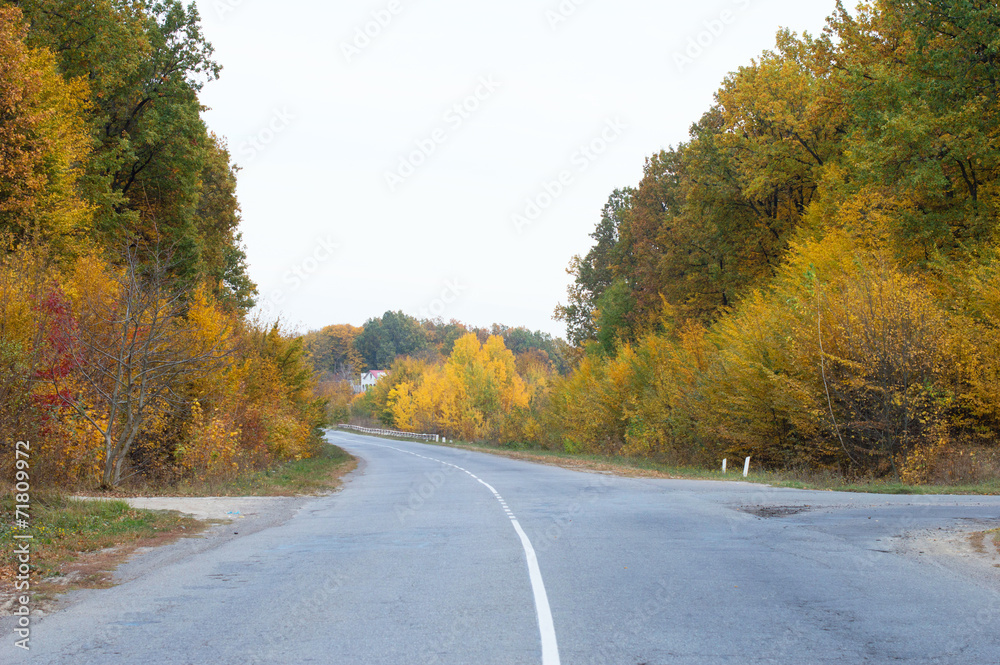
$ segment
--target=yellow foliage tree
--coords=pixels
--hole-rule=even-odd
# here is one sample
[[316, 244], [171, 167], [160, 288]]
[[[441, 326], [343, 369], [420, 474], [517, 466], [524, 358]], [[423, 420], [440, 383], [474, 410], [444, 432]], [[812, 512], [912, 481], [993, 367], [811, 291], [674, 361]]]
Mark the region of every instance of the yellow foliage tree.
[[77, 187], [93, 145], [86, 117], [89, 89], [85, 78], [64, 79], [57, 69], [55, 56], [46, 49], [26, 47], [25, 40], [28, 29], [18, 8], [4, 5], [0, 10], [0, 108], [5, 109], [0, 116], [0, 232], [9, 232], [19, 239], [47, 243], [59, 255], [78, 255], [92, 219], [92, 208], [80, 195]]
[[466, 440], [487, 440], [506, 444], [538, 435], [537, 426], [531, 416], [532, 392], [544, 391], [544, 385], [531, 388], [518, 372], [517, 361], [500, 336], [490, 336], [484, 344], [480, 344], [478, 337], [470, 333], [457, 340], [452, 353], [442, 366], [423, 365], [415, 366], [412, 361], [399, 361], [382, 387], [377, 386], [371, 392], [378, 394], [385, 393], [386, 409], [394, 426], [402, 430], [435, 433]]

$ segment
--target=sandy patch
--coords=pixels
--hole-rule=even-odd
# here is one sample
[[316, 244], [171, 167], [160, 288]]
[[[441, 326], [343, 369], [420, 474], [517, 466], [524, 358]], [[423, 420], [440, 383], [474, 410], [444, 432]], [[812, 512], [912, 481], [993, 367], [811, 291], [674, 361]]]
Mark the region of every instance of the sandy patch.
[[1000, 589], [1000, 533], [993, 531], [971, 531], [967, 529], [955, 530], [929, 530], [908, 534], [902, 538], [897, 551], [901, 553], [927, 560], [948, 569], [974, 579], [984, 586]]
[[[132, 497], [113, 500], [124, 500], [134, 508], [152, 510], [174, 510], [200, 519], [211, 520], [235, 520], [257, 515], [264, 511], [278, 507], [284, 502], [290, 506], [300, 501], [294, 497]], [[97, 500], [112, 500], [96, 497], [73, 497], [78, 499]]]

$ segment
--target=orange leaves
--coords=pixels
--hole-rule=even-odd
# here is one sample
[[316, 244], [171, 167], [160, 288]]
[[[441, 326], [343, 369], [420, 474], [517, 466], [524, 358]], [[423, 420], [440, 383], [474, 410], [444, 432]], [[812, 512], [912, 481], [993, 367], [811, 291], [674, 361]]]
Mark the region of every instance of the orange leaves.
[[114, 307], [113, 303], [120, 295], [121, 286], [120, 281], [121, 274], [95, 254], [88, 254], [81, 257], [65, 270], [60, 283], [63, 291], [69, 299], [75, 312], [84, 309], [93, 310], [107, 310]]
[[[807, 191], [799, 205], [806, 205], [817, 180], [818, 168], [835, 154], [844, 114], [829, 114], [830, 105], [827, 101], [829, 82], [815, 75], [816, 60], [809, 45], [800, 41], [792, 34], [785, 32], [778, 34], [779, 53], [765, 52], [757, 61], [729, 75], [716, 97], [722, 114], [724, 132], [719, 141], [735, 150], [733, 165], [741, 181], [742, 193], [750, 200], [763, 201], [778, 192], [795, 187], [804, 187]], [[794, 223], [799, 212], [790, 204], [786, 210], [779, 209], [775, 213], [787, 216], [788, 223]]]
[[364, 360], [355, 347], [355, 340], [364, 329], [348, 325], [332, 325], [307, 334], [302, 338], [310, 361], [320, 375], [336, 376], [342, 380], [360, 372], [364, 365]]
[[316, 393], [318, 397], [326, 402], [327, 423], [332, 424], [346, 423], [350, 420], [351, 404], [355, 396], [351, 384], [346, 381], [324, 381], [317, 386]]
[[504, 443], [510, 442], [520, 438], [517, 419], [529, 409], [530, 396], [523, 380], [517, 372], [515, 357], [506, 347], [501, 336], [490, 336], [481, 347], [475, 334], [468, 334], [456, 342], [455, 349], [445, 366], [446, 374], [453, 383], [460, 384], [468, 399], [470, 417], [481, 422], [479, 436]]
[[[76, 3], [67, 16], [35, 3], [1, 3], [0, 18], [0, 427], [32, 441], [42, 479], [63, 483], [88, 482], [103, 463], [106, 484], [148, 473], [159, 479], [172, 477], [157, 466], [172, 467], [178, 444], [203, 474], [223, 470], [213, 460], [244, 459], [250, 466], [309, 455], [324, 415], [296, 342], [277, 331], [235, 330], [255, 288], [246, 276], [239, 234], [234, 170], [224, 146], [207, 132], [199, 115], [198, 84], [183, 72], [217, 73], [193, 12], [170, 18], [151, 16], [132, 3]], [[176, 71], [155, 81], [140, 75], [179, 47], [201, 55], [184, 62], [171, 62]], [[204, 414], [187, 411], [195, 396], [203, 398]], [[239, 356], [226, 357], [235, 338], [241, 343]], [[160, 251], [157, 243], [168, 238], [177, 251]]]
[[[212, 420], [219, 422], [218, 429], [228, 435], [200, 435], [197, 426], [190, 430], [187, 438], [195, 448], [202, 447], [209, 451], [218, 448], [217, 455], [242, 469], [261, 469], [273, 462], [311, 457], [315, 438], [315, 429], [323, 421], [322, 404], [317, 400], [312, 382], [299, 348], [289, 336], [274, 328], [264, 331], [245, 326], [232, 329], [225, 313], [207, 297], [202, 302], [193, 301], [189, 323], [205, 334], [206, 343], [212, 339], [211, 333], [231, 335], [234, 354], [228, 367], [203, 376], [192, 385], [202, 404], [213, 412]], [[227, 472], [230, 467], [206, 465], [202, 460], [203, 473]], [[204, 460], [205, 451], [193, 453], [196, 459]]]
[[927, 288], [920, 280], [883, 263], [873, 261], [861, 265], [850, 281], [836, 286], [822, 304], [824, 318], [823, 331], [828, 372], [825, 388], [830, 391], [839, 423], [835, 426], [853, 463], [896, 470], [898, 461], [912, 450], [948, 435], [949, 427], [957, 422], [953, 414], [949, 418], [956, 386], [952, 380], [951, 329], [956, 321], [933, 301]]
[[236, 424], [231, 421], [231, 414], [217, 411], [206, 418], [199, 401], [195, 400], [192, 406], [192, 412], [186, 438], [175, 450], [175, 456], [179, 464], [199, 480], [214, 478], [228, 478], [249, 467], [246, 452], [239, 444], [241, 432]]
[[715, 352], [705, 342], [704, 331], [699, 324], [688, 323], [673, 336], [648, 335], [634, 344], [623, 347], [616, 358], [608, 359], [594, 355], [586, 356], [571, 376], [556, 382], [549, 402], [563, 446], [569, 451], [649, 457], [680, 463], [701, 462], [704, 458], [701, 443], [708, 430], [699, 420], [706, 416], [703, 396], [698, 395], [703, 375]]
[[234, 327], [232, 316], [223, 311], [210, 297], [204, 288], [199, 288], [191, 294], [186, 315], [186, 324], [192, 337], [196, 339], [199, 350], [205, 351], [219, 344], [219, 340], [225, 340], [231, 337]]
[[775, 50], [728, 75], [711, 108], [691, 127], [690, 142], [648, 158], [642, 183], [598, 223], [592, 253], [574, 262], [570, 306], [561, 309], [575, 341], [598, 340], [606, 357], [587, 357], [572, 376], [558, 383], [548, 403], [564, 444], [572, 450], [633, 454], [714, 464], [725, 454], [750, 454], [767, 465], [825, 467], [865, 473], [895, 473], [918, 483], [932, 477], [939, 460], [952, 456], [957, 442], [1000, 442], [1000, 153], [997, 148], [997, 63], [981, 58], [997, 3], [950, 3], [946, 13], [933, 3], [865, 2], [852, 14], [839, 5], [824, 34], [815, 38], [781, 31]]
[[0, 245], [0, 278], [0, 342], [6, 346], [15, 346], [26, 352], [38, 343], [37, 338], [41, 321], [37, 310], [37, 306], [48, 281], [52, 278], [53, 272], [49, 266], [45, 256], [34, 247], [23, 247], [16, 250]]
[[120, 478], [144, 477], [148, 480], [176, 480], [185, 475], [201, 478], [226, 477], [238, 471], [264, 468], [272, 462], [310, 456], [323, 415], [300, 349], [290, 337], [276, 330], [261, 331], [242, 325], [202, 287], [184, 295], [144, 283], [126, 268], [116, 268], [88, 252], [60, 271], [48, 265], [44, 254], [33, 245], [7, 254], [0, 261], [0, 425], [32, 440], [39, 482], [66, 485], [97, 482], [117, 483]]
[[0, 122], [0, 231], [12, 232], [19, 240], [31, 239], [53, 243], [60, 253], [74, 254], [77, 250], [70, 237], [89, 227], [91, 210], [76, 190], [77, 182], [82, 174], [83, 164], [91, 149], [91, 138], [85, 115], [88, 87], [84, 79], [65, 80], [57, 70], [54, 56], [46, 49], [29, 49], [24, 43], [27, 31], [20, 9], [6, 6], [0, 9], [0, 108], [5, 109]]

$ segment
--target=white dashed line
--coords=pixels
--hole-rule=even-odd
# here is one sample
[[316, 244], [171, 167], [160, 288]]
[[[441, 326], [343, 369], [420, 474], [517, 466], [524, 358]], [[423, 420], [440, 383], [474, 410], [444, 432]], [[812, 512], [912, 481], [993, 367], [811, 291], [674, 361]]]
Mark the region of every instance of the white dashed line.
[[370, 445], [390, 449], [451, 467], [463, 472], [487, 488], [498, 501], [511, 521], [513, 527], [520, 539], [525, 555], [536, 609], [542, 648], [542, 665], [560, 665], [557, 640], [549, 603], [534, 548], [513, 512], [509, 508], [503, 498], [495, 488], [465, 468], [434, 458], [389, 446], [371, 443]]

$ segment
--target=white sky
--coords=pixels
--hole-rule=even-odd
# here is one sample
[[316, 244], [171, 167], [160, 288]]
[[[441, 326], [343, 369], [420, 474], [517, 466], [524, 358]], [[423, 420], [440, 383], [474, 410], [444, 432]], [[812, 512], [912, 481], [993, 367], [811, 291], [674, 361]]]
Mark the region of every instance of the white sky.
[[[265, 309], [302, 331], [337, 323], [359, 324], [392, 308], [420, 317], [440, 316], [482, 326], [496, 322], [564, 335], [563, 325], [550, 317], [571, 279], [564, 271], [573, 255], [587, 252], [601, 209], [614, 188], [638, 184], [646, 156], [686, 139], [689, 126], [707, 110], [724, 75], [769, 48], [779, 27], [819, 34], [834, 0], [719, 0], [651, 2], [647, 0], [369, 0], [197, 0], [206, 34], [224, 68], [221, 80], [207, 85], [202, 96], [210, 129], [227, 138], [234, 160], [240, 165], [239, 194], [251, 277], [258, 283]], [[694, 38], [704, 45], [688, 63], [677, 63]], [[356, 31], [367, 26], [375, 36], [355, 50]], [[400, 167], [400, 159], [421, 163], [410, 173]], [[529, 210], [527, 200], [539, 198], [540, 210]], [[419, 142], [430, 155], [413, 156]], [[519, 214], [530, 223], [517, 226], [513, 217]], [[391, 187], [385, 174], [399, 176]]]

